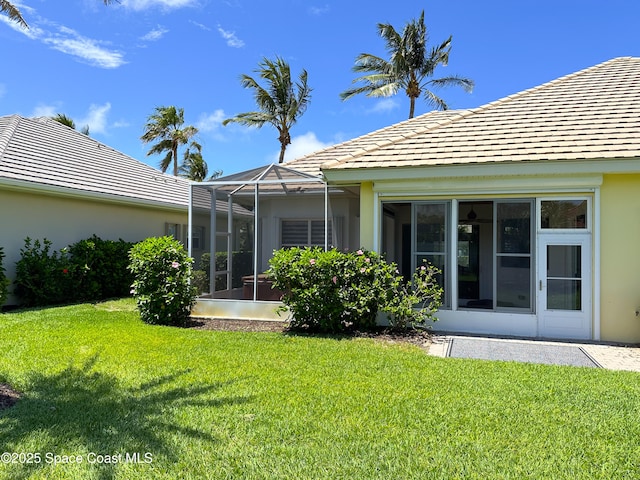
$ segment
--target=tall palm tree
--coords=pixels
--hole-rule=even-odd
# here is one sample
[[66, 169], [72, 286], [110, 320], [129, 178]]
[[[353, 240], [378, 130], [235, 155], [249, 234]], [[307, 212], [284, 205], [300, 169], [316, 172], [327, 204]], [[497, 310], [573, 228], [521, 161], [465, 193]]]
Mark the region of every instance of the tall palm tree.
[[222, 170], [217, 170], [214, 172], [207, 178], [208, 170], [207, 162], [202, 158], [202, 147], [197, 141], [192, 141], [187, 149], [184, 153], [183, 162], [179, 169], [180, 175], [181, 176], [190, 180], [200, 182], [207, 180], [212, 180], [222, 175]]
[[254, 90], [254, 95], [259, 111], [242, 113], [223, 121], [223, 125], [233, 122], [248, 126], [259, 128], [266, 124], [271, 124], [276, 128], [279, 134], [278, 139], [281, 145], [279, 163], [283, 163], [286, 148], [291, 142], [290, 129], [305, 111], [310, 101], [312, 89], [307, 85], [307, 72], [303, 69], [299, 76], [298, 81], [294, 83], [291, 78], [290, 66], [281, 58], [277, 56], [275, 60], [263, 58], [256, 72], [266, 83], [265, 87], [260, 86], [254, 78], [243, 73], [240, 78], [242, 86]]
[[[18, 8], [10, 2], [6, 0], [0, 0], [0, 12], [4, 12], [9, 18], [11, 20], [16, 22], [23, 27], [28, 29], [29, 27], [27, 23], [22, 16], [22, 15]], [[119, 0], [103, 0], [105, 5], [108, 5], [115, 2], [119, 4]]]
[[145, 131], [141, 138], [144, 143], [157, 142], [151, 146], [150, 150], [147, 152], [147, 156], [158, 154], [167, 153], [160, 163], [160, 168], [163, 173], [173, 164], [173, 175], [178, 176], [178, 149], [181, 145], [185, 145], [197, 134], [198, 128], [191, 126], [184, 126], [184, 109], [173, 106], [166, 107], [162, 106], [155, 108], [155, 113], [149, 116], [145, 127]]
[[349, 89], [341, 93], [340, 97], [345, 100], [355, 95], [363, 93], [372, 97], [387, 97], [395, 94], [402, 88], [410, 100], [409, 118], [413, 118], [415, 110], [415, 100], [423, 94], [426, 101], [437, 109], [444, 110], [448, 109], [448, 105], [430, 90], [429, 87], [461, 86], [468, 92], [472, 91], [474, 84], [472, 80], [457, 76], [451, 76], [435, 79], [431, 78], [439, 65], [447, 66], [451, 48], [452, 36], [441, 44], [428, 50], [427, 45], [428, 32], [424, 22], [424, 10], [418, 20], [414, 19], [406, 24], [401, 35], [389, 24], [378, 24], [379, 33], [386, 43], [386, 47], [390, 57], [389, 61], [368, 53], [359, 54], [352, 71], [363, 75], [355, 79], [352, 83], [365, 83], [363, 85]]

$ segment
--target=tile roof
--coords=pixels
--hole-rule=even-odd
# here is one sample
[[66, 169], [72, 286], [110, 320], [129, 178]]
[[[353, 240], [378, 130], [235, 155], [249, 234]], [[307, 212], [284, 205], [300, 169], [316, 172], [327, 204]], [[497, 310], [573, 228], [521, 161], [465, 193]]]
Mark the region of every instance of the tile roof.
[[433, 111], [422, 115], [364, 135], [351, 140], [336, 144], [286, 163], [287, 167], [307, 174], [320, 175], [320, 167], [327, 162], [343, 157], [354, 156], [360, 153], [384, 147], [396, 141], [416, 136], [462, 115], [469, 110], [449, 110], [445, 111]]
[[471, 110], [429, 113], [309, 155], [289, 164], [293, 168], [321, 168], [325, 170], [389, 167], [402, 167], [502, 162], [595, 159], [620, 159], [640, 157], [640, 58], [617, 58]]
[[23, 184], [35, 188], [49, 188], [77, 195], [96, 196], [135, 203], [157, 204], [167, 207], [186, 207], [188, 203], [188, 180], [166, 175], [155, 169], [85, 135], [46, 117], [26, 118], [16, 115], [0, 117], [0, 183]]

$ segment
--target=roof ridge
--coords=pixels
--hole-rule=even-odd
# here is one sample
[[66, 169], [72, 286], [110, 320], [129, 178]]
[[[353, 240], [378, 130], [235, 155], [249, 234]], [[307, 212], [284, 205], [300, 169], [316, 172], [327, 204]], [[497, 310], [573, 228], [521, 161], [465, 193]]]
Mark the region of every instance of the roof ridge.
[[0, 160], [3, 156], [5, 151], [19, 124], [22, 117], [16, 114], [8, 116], [9, 120], [10, 119], [6, 128], [2, 132], [0, 136]]

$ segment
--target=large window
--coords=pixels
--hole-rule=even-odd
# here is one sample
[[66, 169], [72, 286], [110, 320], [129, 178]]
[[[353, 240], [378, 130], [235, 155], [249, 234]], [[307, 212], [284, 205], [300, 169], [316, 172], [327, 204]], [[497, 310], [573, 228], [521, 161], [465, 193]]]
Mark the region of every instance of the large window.
[[413, 268], [419, 268], [425, 259], [443, 272], [438, 277], [438, 282], [443, 288], [445, 292], [443, 306], [450, 306], [447, 284], [448, 278], [447, 271], [449, 246], [448, 245], [449, 203], [415, 203], [413, 218], [414, 218], [413, 253], [414, 259]]
[[497, 307], [525, 309], [532, 310], [532, 296], [531, 292], [532, 278], [532, 251], [531, 247], [532, 239], [532, 201], [497, 201], [495, 206], [496, 212], [496, 237], [495, 269], [496, 275], [495, 290]]
[[[293, 220], [282, 220], [281, 225], [281, 247], [296, 247], [317, 246], [324, 247], [325, 243], [325, 235], [324, 220], [304, 219], [297, 219]], [[329, 221], [328, 232], [329, 239], [332, 239], [332, 225]]]
[[[383, 237], [394, 241], [391, 249], [387, 244], [387, 252], [398, 265], [402, 265], [401, 273], [407, 277], [426, 260], [442, 271], [437, 280], [444, 290], [443, 308], [451, 308], [455, 302], [456, 308], [533, 311], [533, 267], [534, 199], [506, 199], [488, 200], [482, 199], [457, 202], [457, 226], [452, 227], [452, 202], [447, 201], [392, 203], [385, 204], [387, 211], [393, 214], [392, 221], [385, 222], [386, 228], [392, 227], [396, 233], [383, 232]], [[411, 243], [405, 242], [405, 223], [409, 221], [408, 209], [410, 208]], [[410, 249], [410, 270], [405, 267], [404, 253]], [[452, 272], [452, 254], [456, 261], [456, 272]]]

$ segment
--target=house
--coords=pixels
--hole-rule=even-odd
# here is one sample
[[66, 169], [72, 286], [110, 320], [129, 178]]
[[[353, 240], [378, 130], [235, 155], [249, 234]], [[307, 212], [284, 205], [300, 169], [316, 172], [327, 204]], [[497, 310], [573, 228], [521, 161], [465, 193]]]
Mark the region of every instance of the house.
[[[189, 184], [187, 180], [166, 175], [87, 136], [48, 118], [25, 118], [18, 115], [0, 117], [0, 241], [6, 256], [4, 263], [9, 278], [13, 279], [17, 262], [26, 237], [50, 240], [56, 250], [90, 237], [94, 234], [106, 240], [138, 241], [148, 237], [170, 234], [181, 240], [187, 239]], [[207, 227], [196, 216], [193, 220], [193, 253], [197, 258], [202, 253], [209, 234]], [[217, 214], [226, 220], [226, 205], [220, 205], [225, 208]], [[251, 218], [250, 212], [237, 212], [237, 215]], [[16, 303], [16, 299], [10, 296], [8, 304]], [[204, 199], [205, 204], [210, 208], [210, 200]]]
[[[286, 168], [303, 172], [318, 172], [331, 190], [349, 192], [350, 211], [358, 210], [345, 221], [346, 228], [358, 225], [347, 247], [361, 246], [384, 253], [407, 276], [425, 259], [442, 269], [439, 280], [445, 291], [444, 306], [439, 310], [437, 330], [547, 338], [586, 339], [640, 343], [640, 256], [636, 250], [640, 237], [640, 58], [617, 58], [474, 109], [429, 113], [287, 163]], [[277, 216], [281, 219], [303, 208], [303, 201], [287, 202], [283, 194]], [[277, 218], [271, 218], [273, 248], [284, 245], [282, 234], [278, 237]]]

